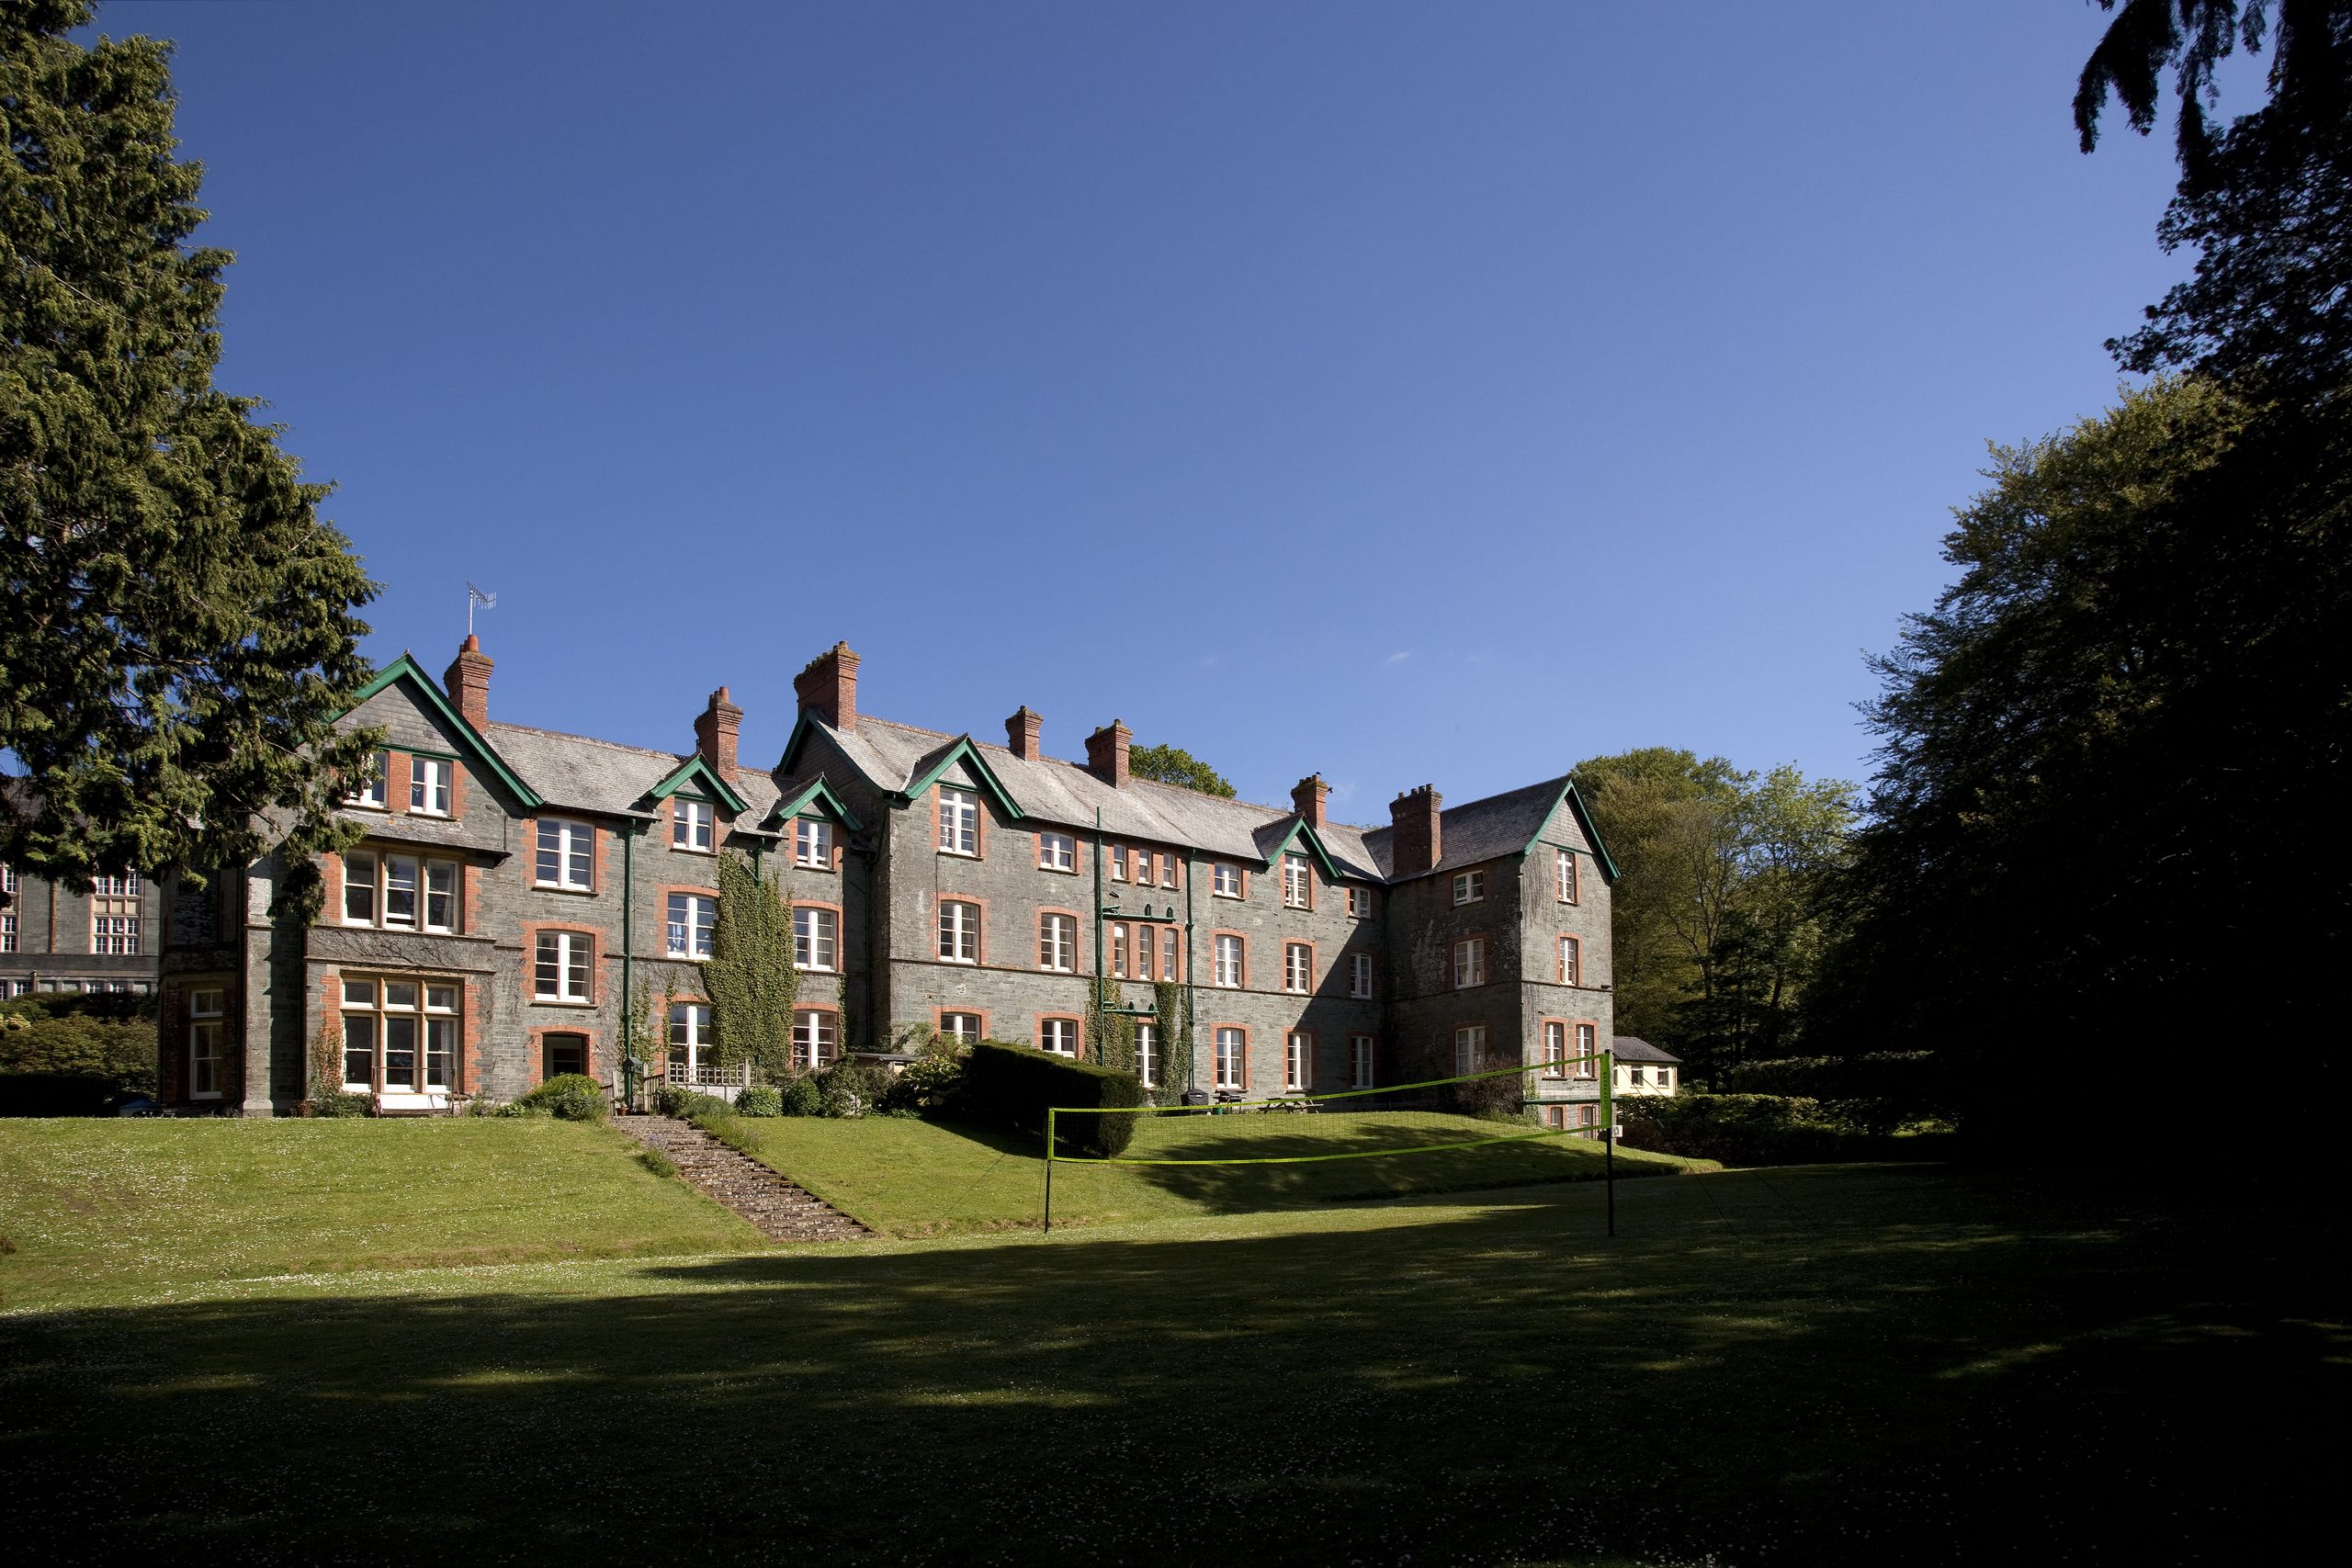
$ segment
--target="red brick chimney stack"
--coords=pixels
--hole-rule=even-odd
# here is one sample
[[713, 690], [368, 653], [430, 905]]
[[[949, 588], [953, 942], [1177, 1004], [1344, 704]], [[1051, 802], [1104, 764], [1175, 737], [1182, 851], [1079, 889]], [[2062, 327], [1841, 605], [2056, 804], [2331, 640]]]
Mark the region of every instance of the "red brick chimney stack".
[[1292, 796], [1295, 811], [1308, 826], [1319, 830], [1326, 827], [1329, 786], [1317, 773], [1309, 775], [1295, 785]]
[[1442, 795], [1427, 784], [1398, 796], [1392, 804], [1392, 874], [1402, 878], [1430, 872], [1442, 858], [1441, 813]]
[[1017, 758], [1035, 762], [1042, 757], [1041, 743], [1042, 717], [1024, 705], [1006, 720], [1009, 748]]
[[1129, 761], [1132, 733], [1123, 721], [1114, 720], [1112, 725], [1097, 730], [1087, 738], [1088, 770], [1097, 777], [1115, 788], [1125, 788], [1130, 781]]
[[695, 726], [699, 756], [726, 782], [735, 783], [738, 772], [738, 746], [742, 710], [731, 703], [729, 687], [723, 685], [712, 694], [705, 712], [696, 718]]
[[488, 692], [494, 661], [481, 652], [478, 636], [469, 632], [444, 678], [445, 690], [469, 722], [478, 728], [489, 724]]
[[795, 690], [802, 712], [812, 713], [837, 730], [853, 733], [855, 729], [857, 670], [861, 660], [842, 640], [813, 660], [796, 678]]

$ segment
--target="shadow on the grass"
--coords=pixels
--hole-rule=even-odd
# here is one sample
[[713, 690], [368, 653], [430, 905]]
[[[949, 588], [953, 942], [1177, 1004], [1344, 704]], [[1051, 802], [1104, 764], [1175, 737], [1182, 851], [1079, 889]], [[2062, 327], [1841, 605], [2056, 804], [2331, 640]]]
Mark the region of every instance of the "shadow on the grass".
[[1645, 1561], [1974, 1562], [2040, 1552], [2167, 1562], [2226, 1539], [2245, 1551], [2322, 1462], [2273, 1438], [2279, 1389], [2319, 1403], [2327, 1347], [2308, 1300], [2217, 1299], [2214, 1287], [2256, 1262], [2238, 1237], [2082, 1192], [2056, 1203], [2003, 1179], [1906, 1172], [1778, 1171], [1648, 1184], [1633, 1235], [1600, 1241], [1589, 1189], [1385, 1228], [1197, 1241], [1100, 1238], [895, 1253], [854, 1249], [636, 1265], [608, 1292], [219, 1301], [0, 1322], [19, 1544], [66, 1560], [141, 1550], [292, 1561], [476, 1554], [631, 1562], [671, 1548], [834, 1562], [1493, 1562], [1618, 1555]]

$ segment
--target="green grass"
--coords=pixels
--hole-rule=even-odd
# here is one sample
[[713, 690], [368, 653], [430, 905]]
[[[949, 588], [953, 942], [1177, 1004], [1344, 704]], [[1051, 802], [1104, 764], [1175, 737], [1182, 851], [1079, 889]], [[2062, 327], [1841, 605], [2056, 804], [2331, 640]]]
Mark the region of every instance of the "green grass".
[[[1041, 1140], [979, 1128], [890, 1117], [854, 1120], [728, 1118], [718, 1124], [729, 1140], [881, 1234], [910, 1238], [1036, 1227], [1041, 1222], [1044, 1170]], [[1169, 1166], [1057, 1161], [1053, 1178], [1056, 1229], [1593, 1179], [1601, 1175], [1602, 1151], [1597, 1142], [1545, 1137], [1476, 1148], [1281, 1165]], [[1147, 1118], [1126, 1155], [1129, 1158], [1229, 1159], [1408, 1148], [1512, 1135], [1533, 1128], [1438, 1113], [1384, 1112], [1322, 1116], [1270, 1115]], [[1670, 1174], [1692, 1163], [1669, 1156], [1619, 1151], [1620, 1178]]]
[[1324, 1210], [1172, 1218], [1080, 1231], [784, 1249], [728, 1257], [524, 1264], [118, 1290], [118, 1305], [0, 1315], [0, 1456], [11, 1478], [12, 1537], [28, 1562], [145, 1558], [242, 1562], [785, 1560], [848, 1564], [1713, 1562], [1827, 1564], [2296, 1561], [2279, 1544], [2330, 1493], [2337, 1447], [2327, 1438], [2351, 1360], [2332, 1254], [2285, 1190], [2233, 1189], [2231, 1207], [2183, 1208], [2177, 1189], [2101, 1179], [1970, 1175], [1928, 1166], [1747, 1171], [1623, 1184], [1613, 1243], [1589, 1182]]
[[655, 1178], [635, 1156], [633, 1144], [615, 1131], [546, 1120], [294, 1121], [0, 1120], [0, 1230], [15, 1251], [0, 1258], [0, 1304], [16, 1305], [105, 1299], [153, 1285], [328, 1270], [403, 1269], [538, 1258], [701, 1253], [763, 1246], [756, 1231], [682, 1183]]

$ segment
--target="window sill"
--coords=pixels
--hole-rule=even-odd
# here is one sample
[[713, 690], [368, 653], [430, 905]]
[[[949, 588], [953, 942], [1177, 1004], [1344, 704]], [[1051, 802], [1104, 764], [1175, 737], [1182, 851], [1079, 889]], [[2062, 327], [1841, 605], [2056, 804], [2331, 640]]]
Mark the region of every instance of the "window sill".
[[532, 998], [533, 1005], [585, 1010], [593, 1008], [596, 1004], [586, 998], [557, 998], [535, 995]]
[[793, 869], [828, 874], [836, 874], [836, 868], [829, 863], [820, 863], [798, 861], [791, 862]]
[[662, 956], [663, 962], [679, 962], [695, 964], [709, 962], [712, 954], [694, 954], [675, 953], [665, 953]]
[[936, 852], [942, 855], [970, 860], [978, 860], [983, 858], [978, 852], [950, 849], [942, 847]]
[[390, 815], [390, 808], [388, 803], [378, 803], [360, 800], [347, 800], [341, 803], [344, 809], [364, 811], [379, 815]]
[[582, 897], [594, 897], [596, 891], [594, 887], [586, 887], [540, 882], [534, 882], [533, 890]]
[[937, 960], [938, 963], [965, 966], [978, 966], [979, 963], [978, 959], [941, 955]]
[[436, 820], [455, 820], [453, 814], [446, 811], [432, 810], [412, 807], [405, 815]]
[[670, 846], [674, 852], [682, 852], [707, 856], [714, 855], [716, 852], [712, 848], [673, 843]]
[[1067, 867], [1041, 864], [1036, 869], [1050, 874], [1075, 876], [1080, 874], [1075, 866]]

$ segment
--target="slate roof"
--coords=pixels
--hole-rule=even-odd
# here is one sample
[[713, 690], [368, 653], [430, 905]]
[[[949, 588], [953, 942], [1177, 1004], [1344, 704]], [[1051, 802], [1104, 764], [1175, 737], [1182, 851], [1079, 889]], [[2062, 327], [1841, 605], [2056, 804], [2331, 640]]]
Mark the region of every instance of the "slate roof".
[[1622, 1062], [1639, 1062], [1679, 1065], [1682, 1059], [1636, 1037], [1616, 1034], [1611, 1041], [1615, 1058]]
[[[482, 732], [504, 761], [552, 806], [618, 815], [643, 812], [645, 795], [696, 753], [667, 752], [492, 720]], [[757, 827], [779, 798], [776, 783], [757, 772], [741, 771], [732, 783], [752, 808], [739, 827]]]
[[[1441, 858], [1432, 874], [1441, 874], [1463, 866], [1521, 852], [1540, 832], [1569, 781], [1564, 776], [1441, 810]], [[1393, 875], [1392, 829], [1385, 826], [1363, 832], [1363, 842], [1386, 878]]]

